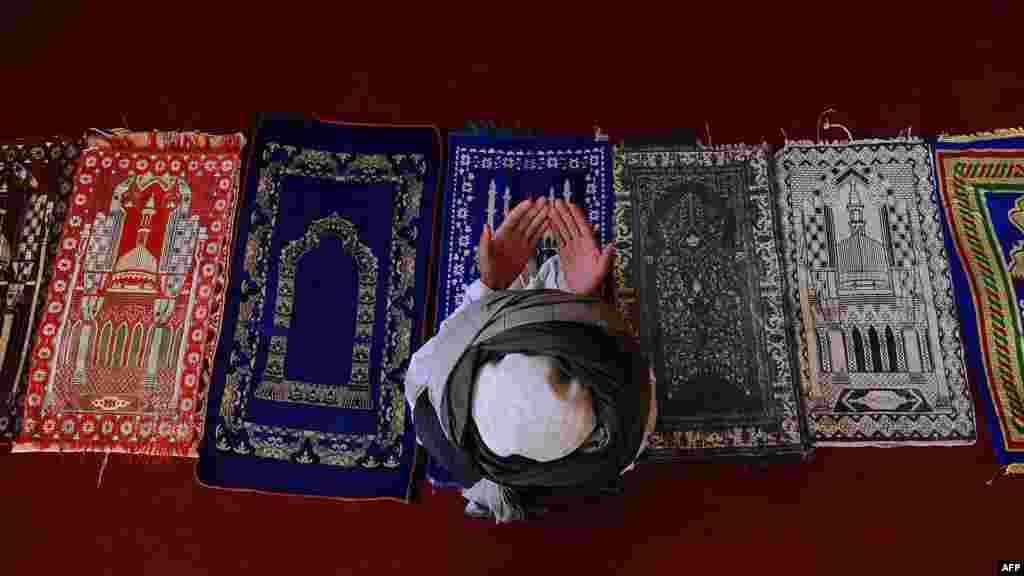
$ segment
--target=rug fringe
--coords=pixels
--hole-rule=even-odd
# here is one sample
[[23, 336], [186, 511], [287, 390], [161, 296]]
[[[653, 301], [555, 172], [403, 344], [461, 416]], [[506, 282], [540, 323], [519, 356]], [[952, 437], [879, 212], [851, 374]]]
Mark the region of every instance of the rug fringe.
[[103, 476], [109, 459], [110, 453], [109, 451], [104, 453], [104, 456], [99, 470], [96, 488], [100, 488], [102, 481]]
[[785, 140], [783, 147], [776, 151], [776, 157], [781, 156], [789, 147], [843, 147], [853, 145], [880, 145], [903, 144], [923, 144], [924, 140], [919, 137], [909, 136], [897, 136], [890, 138], [872, 138], [848, 140], [822, 140], [818, 141], [809, 139], [805, 139]]
[[1008, 473], [1009, 466], [1002, 466], [998, 467], [993, 475], [985, 484], [987, 487], [991, 487], [999, 474], [1002, 472], [1002, 476], [1006, 476], [1009, 472]]
[[1006, 474], [1024, 474], [1024, 463], [1012, 463], [1014, 464], [1009, 464], [1005, 466]]
[[199, 439], [195, 437], [192, 441], [176, 445], [160, 444], [143, 445], [119, 443], [112, 443], [53, 440], [36, 440], [16, 443], [12, 449], [12, 453], [29, 453], [46, 452], [66, 454], [81, 453], [84, 462], [85, 454], [94, 453], [111, 453], [138, 456], [148, 462], [155, 462], [168, 461], [172, 458], [198, 458], [198, 451]]
[[166, 131], [154, 130], [152, 131], [116, 132], [101, 136], [90, 135], [87, 139], [90, 148], [105, 148], [139, 150], [153, 150], [161, 152], [178, 152], [182, 153], [203, 152], [218, 154], [238, 153], [243, 149], [246, 141], [243, 133], [215, 134], [196, 131]]
[[943, 133], [938, 138], [938, 142], [965, 143], [984, 140], [1019, 137], [1024, 137], [1024, 127], [1017, 127], [1013, 128], [1007, 128], [963, 134], [951, 134]]

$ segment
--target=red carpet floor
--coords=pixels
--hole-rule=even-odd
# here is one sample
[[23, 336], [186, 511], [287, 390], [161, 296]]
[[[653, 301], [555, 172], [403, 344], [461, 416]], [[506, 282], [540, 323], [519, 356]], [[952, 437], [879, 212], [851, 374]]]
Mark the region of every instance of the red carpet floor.
[[[910, 125], [916, 134], [987, 129], [1024, 124], [1018, 14], [980, 1], [945, 9], [941, 3], [819, 3], [778, 11], [741, 8], [738, 3], [662, 8], [652, 4], [609, 5], [607, 16], [589, 16], [602, 5], [472, 5], [445, 15], [390, 4], [383, 13], [368, 14], [345, 2], [317, 8], [286, 4], [135, 3], [97, 8], [91, 3], [6, 3], [0, 13], [0, 138], [77, 132], [89, 127], [241, 129], [258, 109], [307, 110], [350, 121], [434, 122], [451, 129], [472, 118], [556, 132], [589, 131], [596, 122], [615, 138], [710, 123], [712, 144], [765, 139], [814, 138], [817, 114], [828, 106], [856, 136], [889, 136]], [[75, 455], [0, 455], [0, 574], [230, 574], [243, 570], [272, 574], [376, 573], [388, 570], [428, 573], [698, 574], [990, 574], [998, 558], [1024, 557], [1020, 534], [1024, 481], [1000, 477], [987, 484], [997, 471], [984, 420], [978, 446], [960, 448], [819, 450], [813, 463], [756, 468], [740, 465], [649, 465], [628, 476], [625, 497], [576, 502], [536, 524], [499, 527], [462, 518], [457, 495], [423, 490], [415, 504], [355, 503], [209, 490], [195, 485], [190, 462], [135, 464], [113, 455], [98, 489], [99, 457]]]

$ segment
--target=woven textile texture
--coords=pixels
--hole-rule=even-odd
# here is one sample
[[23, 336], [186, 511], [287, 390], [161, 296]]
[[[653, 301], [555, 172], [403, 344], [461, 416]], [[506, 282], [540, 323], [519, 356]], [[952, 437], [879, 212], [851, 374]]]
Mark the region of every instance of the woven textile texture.
[[362, 499], [383, 498], [409, 499], [416, 451], [412, 421], [403, 396], [405, 369], [422, 333], [431, 245], [438, 142], [435, 129], [428, 127], [358, 127], [329, 124], [294, 116], [262, 115], [258, 124], [236, 244], [224, 333], [211, 391], [207, 437], [198, 468], [199, 479], [209, 486]]
[[[437, 304], [435, 328], [461, 304], [465, 288], [479, 278], [477, 246], [485, 224], [497, 230], [507, 212], [523, 199], [543, 197], [570, 200], [580, 205], [593, 226], [598, 242], [603, 246], [612, 240], [612, 218], [614, 203], [611, 180], [611, 147], [607, 142], [585, 137], [575, 138], [488, 136], [454, 134], [449, 137], [449, 157], [445, 185], [445, 200], [443, 206]], [[538, 244], [536, 257], [530, 263], [531, 272], [535, 273], [547, 258], [557, 253], [557, 242], [554, 235], [548, 235]], [[436, 487], [453, 485], [447, 471], [430, 460], [426, 475]]]
[[997, 458], [1012, 473], [1024, 472], [1024, 349], [1022, 345], [1021, 310], [1024, 294], [1024, 130], [1005, 130], [987, 134], [941, 137], [936, 144], [935, 159], [941, 203], [949, 237], [947, 241], [968, 360], [978, 380]]
[[58, 246], [59, 235], [66, 211], [75, 163], [81, 146], [64, 139], [56, 139], [30, 144], [0, 144], [0, 442], [10, 442], [19, 428], [27, 376], [28, 354], [45, 298], [45, 290], [53, 270], [52, 262]]
[[798, 343], [800, 376], [815, 444], [836, 446], [955, 445], [975, 442], [974, 407], [965, 376], [962, 347], [938, 205], [933, 186], [933, 169], [928, 146], [918, 139], [905, 139], [828, 144], [790, 143], [775, 156], [782, 225], [786, 241], [786, 267], [790, 304], [795, 311], [790, 325]]
[[37, 335], [31, 352], [24, 424], [17, 437], [14, 451], [61, 450], [113, 451], [162, 455], [195, 456], [202, 427], [204, 385], [219, 331], [224, 265], [228, 258], [238, 184], [239, 154], [245, 139], [240, 135], [214, 136], [197, 133], [153, 132], [93, 138], [79, 160], [68, 212], [55, 259], [44, 312], [38, 319]]
[[640, 333], [646, 349], [653, 352], [658, 396], [658, 425], [649, 442], [648, 455], [655, 460], [707, 459], [743, 456], [800, 456], [809, 450], [793, 362], [793, 348], [787, 329], [783, 271], [770, 190], [768, 151], [762, 147], [738, 147], [711, 149], [629, 146], [618, 147], [615, 156], [615, 225], [617, 256], [615, 271], [619, 307]]
[[[611, 159], [609, 143], [587, 138], [571, 139], [473, 136], [453, 134], [449, 140], [449, 159], [446, 177], [438, 290], [438, 307], [435, 325], [439, 324], [461, 304], [464, 289], [479, 277], [477, 245], [485, 223], [497, 230], [508, 211], [524, 199], [542, 197], [570, 200], [579, 204], [587, 215], [602, 246], [611, 241], [613, 198], [611, 183]], [[539, 242], [536, 266], [557, 252], [557, 242], [552, 234]]]

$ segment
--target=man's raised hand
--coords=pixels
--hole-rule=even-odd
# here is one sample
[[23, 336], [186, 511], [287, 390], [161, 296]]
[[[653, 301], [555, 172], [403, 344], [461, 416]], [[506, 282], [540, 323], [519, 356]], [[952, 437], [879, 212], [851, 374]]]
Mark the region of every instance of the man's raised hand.
[[560, 245], [560, 264], [569, 290], [579, 295], [590, 295], [596, 292], [610, 269], [613, 251], [612, 244], [608, 244], [603, 250], [599, 249], [594, 237], [593, 230], [582, 210], [575, 204], [556, 199], [554, 208], [549, 211], [551, 226], [558, 236]]
[[549, 214], [550, 208], [543, 197], [538, 200], [527, 199], [516, 205], [499, 227], [495, 235], [486, 223], [479, 244], [479, 257], [482, 282], [488, 287], [496, 290], [508, 288], [525, 267], [538, 242], [548, 228]]

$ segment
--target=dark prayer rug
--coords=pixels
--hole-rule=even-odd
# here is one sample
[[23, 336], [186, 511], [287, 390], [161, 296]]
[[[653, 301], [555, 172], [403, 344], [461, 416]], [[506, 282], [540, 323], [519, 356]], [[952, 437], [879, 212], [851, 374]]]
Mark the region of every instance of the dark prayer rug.
[[777, 154], [776, 170], [780, 210], [787, 248], [788, 301], [795, 313], [790, 326], [798, 344], [800, 375], [815, 445], [847, 446], [950, 445], [974, 443], [975, 435], [974, 405], [966, 381], [960, 335], [929, 149], [923, 141], [910, 139], [825, 144], [790, 143]]
[[223, 334], [211, 388], [206, 439], [197, 470], [201, 483], [216, 487], [362, 499], [385, 498], [409, 499], [416, 451], [412, 421], [403, 396], [405, 369], [422, 333], [431, 245], [438, 148], [437, 130], [427, 127], [375, 127], [334, 125], [289, 115], [264, 115], [258, 123], [235, 247]]
[[705, 149], [635, 146], [626, 145], [615, 150], [615, 225], [617, 256], [615, 271], [619, 307], [637, 329], [647, 350], [652, 354], [658, 394], [658, 424], [649, 442], [648, 455], [653, 461], [803, 454], [810, 449], [794, 365], [794, 349], [788, 330], [781, 254], [770, 190], [768, 150], [760, 146]]
[[997, 458], [1012, 473], [1024, 473], [1024, 332], [1022, 328], [1022, 310], [1024, 306], [1024, 129], [976, 135], [940, 137], [936, 145], [935, 155], [942, 212], [950, 238], [947, 242], [967, 357], [978, 380]]
[[[559, 138], [452, 134], [449, 139], [449, 155], [442, 215], [437, 305], [435, 329], [461, 304], [466, 288], [479, 277], [477, 246], [485, 224], [497, 230], [506, 214], [520, 201], [530, 198], [566, 199], [579, 204], [588, 217], [602, 246], [613, 240], [613, 197], [611, 178], [611, 148], [608, 142], [591, 137]], [[536, 269], [550, 256], [557, 254], [557, 240], [550, 234], [538, 244], [536, 257], [531, 264]], [[427, 475], [435, 487], [455, 485], [447, 471], [435, 462], [429, 461]]]
[[28, 354], [34, 338], [37, 318], [41, 316], [46, 294], [46, 287], [53, 272], [53, 260], [67, 209], [67, 199], [72, 187], [75, 162], [80, 152], [80, 146], [60, 138], [34, 144], [0, 144], [0, 442], [10, 442], [20, 427], [27, 377]]

